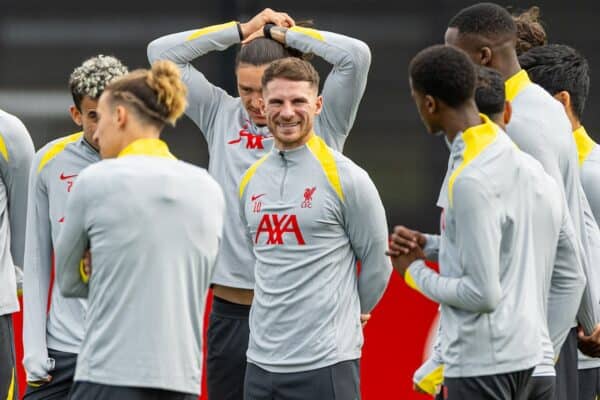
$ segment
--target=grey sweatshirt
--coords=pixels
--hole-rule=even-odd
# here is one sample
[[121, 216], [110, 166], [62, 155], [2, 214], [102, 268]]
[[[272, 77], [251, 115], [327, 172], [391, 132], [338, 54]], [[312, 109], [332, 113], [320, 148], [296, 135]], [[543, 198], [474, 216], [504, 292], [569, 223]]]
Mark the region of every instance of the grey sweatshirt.
[[63, 352], [78, 353], [83, 338], [86, 301], [82, 299], [69, 299], [62, 296], [57, 285], [53, 286], [50, 309], [48, 314], [48, 297], [54, 248], [64, 220], [66, 203], [78, 174], [86, 167], [100, 160], [98, 152], [87, 143], [83, 137], [83, 132], [74, 134], [51, 141], [37, 152], [33, 162], [29, 180], [30, 193], [27, 209], [27, 223], [24, 286], [24, 327], [23, 332], [24, 354], [24, 364], [29, 380], [34, 381], [46, 378], [53, 366], [53, 360], [48, 358], [48, 348]]
[[[248, 230], [248, 239], [256, 257], [256, 280], [255, 295], [250, 314], [250, 337], [247, 355], [249, 362], [276, 373], [297, 372], [317, 369], [343, 361], [360, 358], [363, 339], [360, 314], [370, 312], [384, 293], [391, 271], [391, 263], [386, 254], [388, 232], [384, 209], [376, 189], [366, 172], [338, 152], [331, 149], [316, 135], [305, 145], [287, 152], [274, 149], [245, 173], [240, 186], [240, 200], [243, 224]], [[357, 275], [356, 259], [361, 259], [361, 270]]]
[[530, 289], [536, 287], [536, 276], [533, 234], [530, 221], [532, 217], [532, 197], [527, 190], [514, 190], [515, 186], [526, 189], [530, 182], [529, 177], [521, 171], [528, 169], [519, 163], [520, 153], [502, 130], [482, 115], [483, 123], [458, 134], [452, 143], [448, 171], [440, 196], [444, 214], [439, 250], [440, 274], [436, 273], [419, 260], [411, 264], [405, 275], [407, 283], [440, 304], [442, 357], [445, 364], [445, 377], [465, 377], [506, 373], [534, 367], [542, 360], [541, 334], [537, 292]]
[[[148, 57], [151, 62], [161, 59], [173, 61], [180, 67], [183, 79], [189, 89], [187, 114], [201, 130], [208, 144], [210, 159], [208, 171], [223, 188], [228, 212], [226, 216], [222, 249], [212, 283], [233, 287], [250, 289], [254, 288], [254, 258], [249, 248], [245, 245], [245, 233], [239, 222], [239, 204], [236, 192], [240, 178], [246, 169], [270, 151], [273, 142], [267, 127], [258, 127], [252, 122], [239, 98], [230, 96], [222, 89], [211, 84], [202, 73], [192, 66], [193, 60], [215, 50], [223, 50], [241, 42], [235, 21], [225, 24], [170, 35], [154, 40], [148, 47]], [[356, 39], [333, 33], [295, 27], [287, 31], [285, 38], [287, 46], [306, 52], [312, 52], [334, 66], [323, 85], [322, 95], [324, 100], [323, 111], [315, 120], [315, 132], [323, 138], [331, 148], [342, 151], [344, 143], [354, 122], [359, 104], [364, 92], [371, 58], [369, 49], [366, 44]]]
[[[205, 170], [174, 159], [164, 142], [153, 139], [142, 139], [132, 143], [115, 159], [102, 161], [87, 168], [80, 174], [67, 203], [64, 223], [56, 247], [57, 282], [63, 296], [88, 297], [88, 309], [85, 321], [85, 333], [77, 363], [75, 380], [118, 386], [148, 387], [195, 394], [199, 394], [202, 360], [202, 329], [205, 298], [213, 271], [221, 237], [224, 211], [224, 201], [221, 189]], [[85, 250], [89, 245], [92, 259], [92, 271], [88, 284], [80, 277], [80, 261]]]
[[23, 262], [25, 234], [26, 207], [28, 191], [27, 181], [30, 167], [34, 152], [33, 142], [26, 128], [18, 118], [10, 114], [0, 110], [0, 250], [0, 315], [10, 314], [19, 310], [19, 304], [17, 296], [16, 273], [16, 268], [23, 268]]
[[[592, 251], [590, 244], [590, 231], [586, 229], [584, 211], [588, 206], [580, 181], [576, 147], [571, 130], [571, 125], [561, 104], [554, 99], [541, 87], [531, 82], [526, 72], [522, 70], [506, 81], [507, 99], [512, 102], [513, 113], [510, 122], [507, 126], [507, 133], [520, 149], [531, 155], [541, 163], [545, 170], [558, 183], [566, 198], [568, 207], [582, 252], [581, 260], [588, 283], [583, 295], [577, 319], [587, 333], [591, 333], [595, 325], [600, 322], [600, 286], [593, 283], [597, 281]], [[598, 234], [597, 228], [594, 233]], [[550, 314], [554, 311], [549, 309]]]
[[[595, 266], [600, 265], [600, 238], [597, 227], [600, 223], [600, 148], [590, 137], [583, 126], [573, 132], [573, 134], [577, 148], [582, 187], [589, 207], [585, 207], [584, 212], [584, 217], [586, 229], [588, 233], [591, 256]], [[584, 355], [580, 352], [578, 365], [579, 369], [583, 369], [596, 368], [600, 367], [600, 360], [596, 358], [591, 358]], [[600, 268], [594, 267], [596, 287], [600, 282]]]
[[[524, 152], [520, 152], [520, 163], [524, 168], [522, 172], [530, 175], [528, 187], [520, 190], [529, 190], [533, 206], [532, 223], [535, 232], [534, 236], [539, 310], [536, 314], [543, 317], [539, 322], [542, 330], [543, 361], [535, 367], [534, 376], [555, 375], [554, 364], [575, 317], [585, 285], [585, 278], [581, 264], [579, 247], [565, 200], [556, 182], [544, 172], [541, 164]], [[433, 382], [440, 382], [440, 368], [443, 362], [439, 335], [430, 358], [416, 371], [413, 380], [422, 387], [430, 389]], [[427, 245], [434, 250], [439, 242], [439, 236], [427, 234]], [[548, 313], [550, 307], [554, 312]]]

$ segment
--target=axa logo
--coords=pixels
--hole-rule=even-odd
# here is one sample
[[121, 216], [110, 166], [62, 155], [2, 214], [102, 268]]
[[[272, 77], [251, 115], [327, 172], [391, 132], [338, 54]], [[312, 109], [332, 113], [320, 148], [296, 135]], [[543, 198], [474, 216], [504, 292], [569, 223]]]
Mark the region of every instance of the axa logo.
[[65, 175], [64, 172], [61, 172], [60, 179], [62, 181], [66, 181], [67, 185], [67, 192], [70, 192], [72, 188], [74, 180], [74, 178], [78, 176], [78, 174]]
[[301, 208], [312, 208], [312, 198], [316, 190], [316, 186], [311, 188], [306, 188], [304, 192], [304, 199], [302, 203], [301, 204]]
[[269, 136], [265, 136], [257, 135], [252, 133], [247, 130], [249, 126], [248, 124], [245, 124], [239, 132], [239, 137], [236, 139], [227, 142], [231, 145], [237, 144], [245, 140], [246, 144], [246, 149], [264, 149], [263, 140]]
[[255, 244], [258, 244], [259, 240], [263, 234], [267, 235], [266, 245], [281, 245], [286, 244], [286, 240], [290, 241], [290, 238], [295, 238], [296, 243], [299, 245], [305, 245], [305, 241], [298, 223], [296, 214], [285, 214], [281, 215], [275, 214], [264, 214], [259, 223], [255, 238]]
[[262, 203], [259, 199], [265, 195], [265, 193], [261, 193], [263, 194], [253, 195], [251, 196], [251, 200], [253, 203], [252, 207], [252, 211], [255, 213], [259, 213], [261, 211], [262, 207]]

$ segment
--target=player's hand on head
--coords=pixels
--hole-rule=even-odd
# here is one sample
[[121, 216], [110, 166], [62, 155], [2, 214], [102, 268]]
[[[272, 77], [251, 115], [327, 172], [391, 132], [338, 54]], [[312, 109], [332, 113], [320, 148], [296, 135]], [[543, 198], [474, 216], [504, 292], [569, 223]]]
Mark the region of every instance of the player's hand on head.
[[241, 44], [244, 45], [258, 38], [264, 37], [264, 33], [263, 29], [259, 29], [251, 34], [242, 41]]
[[247, 22], [240, 25], [244, 39], [245, 39], [257, 31], [262, 30], [265, 24], [269, 24], [270, 23], [282, 27], [289, 28], [294, 26], [295, 22], [287, 13], [275, 11], [269, 8], [266, 8]]

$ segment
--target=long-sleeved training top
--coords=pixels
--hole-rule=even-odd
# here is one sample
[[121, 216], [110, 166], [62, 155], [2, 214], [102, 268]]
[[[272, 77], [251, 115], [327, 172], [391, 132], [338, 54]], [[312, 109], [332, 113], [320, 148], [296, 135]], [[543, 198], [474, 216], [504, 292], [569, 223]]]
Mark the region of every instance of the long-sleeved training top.
[[[573, 132], [578, 154], [578, 162], [580, 169], [581, 182], [586, 199], [589, 206], [584, 209], [584, 215], [585, 225], [588, 235], [591, 255], [593, 262], [595, 275], [593, 278], [596, 286], [600, 283], [600, 270], [598, 266], [600, 263], [600, 236], [598, 233], [598, 226], [600, 223], [600, 148], [592, 139], [588, 134], [583, 126], [581, 126]], [[579, 358], [578, 365], [579, 369], [583, 369], [596, 368], [600, 367], [600, 360], [596, 358], [591, 358], [586, 356], [579, 352]]]
[[[205, 170], [177, 160], [172, 156], [164, 142], [156, 139], [140, 139], [129, 144], [116, 159], [101, 161], [87, 168], [80, 174], [67, 203], [65, 219], [56, 248], [56, 279], [63, 296], [88, 297], [88, 307], [85, 324], [85, 334], [77, 362], [75, 380], [119, 386], [149, 387], [188, 393], [199, 393], [202, 361], [202, 330], [205, 299], [216, 259], [222, 232], [224, 201], [221, 188]], [[87, 285], [80, 276], [80, 261], [85, 249], [90, 246], [93, 269]]]
[[463, 377], [499, 374], [527, 369], [536, 366], [542, 359], [541, 334], [537, 291], [530, 289], [536, 287], [536, 275], [532, 226], [532, 197], [527, 189], [530, 179], [519, 162], [520, 152], [498, 126], [482, 115], [483, 123], [458, 134], [452, 143], [447, 175], [440, 194], [444, 213], [439, 250], [440, 274], [430, 269], [420, 260], [413, 262], [404, 276], [408, 284], [440, 304], [442, 357], [445, 364], [444, 375], [448, 377]]
[[53, 363], [48, 357], [48, 348], [61, 352], [78, 353], [83, 338], [86, 303], [84, 299], [65, 298], [60, 292], [57, 285], [53, 286], [50, 309], [48, 313], [48, 295], [50, 284], [53, 253], [65, 216], [65, 206], [77, 177], [84, 168], [100, 160], [99, 153], [84, 139], [82, 131], [49, 142], [36, 153], [32, 166], [29, 179], [29, 188], [30, 194], [27, 207], [27, 229], [25, 245], [24, 304], [24, 365], [30, 382], [46, 378]]
[[506, 132], [520, 149], [531, 155], [541, 163], [544, 169], [559, 185], [565, 196], [576, 234], [582, 250], [581, 259], [588, 284], [586, 285], [577, 319], [588, 335], [600, 321], [600, 285], [594, 284], [597, 280], [590, 240], [600, 240], [600, 238], [590, 238], [590, 234], [600, 235], [600, 231], [586, 229], [585, 209], [589, 209], [581, 184], [578, 165], [578, 159], [575, 141], [572, 134], [571, 125], [564, 111], [563, 106], [541, 87], [531, 82], [526, 71], [522, 70], [506, 81], [506, 98], [511, 102], [513, 111]]
[[[539, 299], [538, 303], [539, 311], [536, 315], [543, 316], [539, 323], [542, 329], [542, 344], [544, 357], [541, 363], [536, 366], [533, 376], [555, 375], [554, 364], [575, 317], [585, 285], [585, 277], [581, 263], [577, 239], [563, 194], [557, 184], [543, 169], [540, 163], [524, 152], [520, 152], [522, 165], [528, 169], [533, 206], [533, 219], [537, 283]], [[414, 373], [413, 381], [430, 394], [434, 393], [435, 385], [441, 383], [443, 371], [443, 362], [439, 335], [430, 358]], [[439, 236], [427, 235], [427, 244], [430, 250], [438, 249]], [[548, 313], [548, 309], [552, 309], [553, 313]]]
[[[250, 315], [250, 336], [247, 360], [268, 371], [279, 373], [313, 370], [343, 361], [360, 358], [363, 339], [360, 314], [370, 312], [384, 293], [391, 271], [390, 259], [385, 255], [388, 233], [384, 209], [376, 189], [366, 172], [340, 153], [330, 148], [315, 134], [306, 144], [293, 150], [281, 151], [274, 148], [245, 173], [239, 188], [242, 223], [247, 227], [250, 244], [256, 257], [256, 288]], [[356, 264], [358, 258], [362, 264], [358, 275]]]
[[[208, 170], [223, 188], [228, 212], [226, 217], [222, 247], [212, 283], [233, 287], [250, 289], [254, 288], [254, 257], [245, 244], [245, 233], [239, 222], [239, 202], [237, 198], [237, 190], [242, 173], [271, 150], [273, 141], [267, 127], [258, 127], [253, 123], [239, 98], [230, 96], [222, 89], [211, 84], [202, 73], [193, 67], [191, 61], [212, 51], [225, 49], [241, 42], [235, 21], [224, 24], [170, 35], [157, 39], [148, 45], [148, 57], [150, 62], [165, 59], [175, 62], [182, 71], [182, 78], [189, 89], [187, 114], [201, 130], [208, 144], [210, 158]], [[324, 82], [322, 94], [324, 103], [322, 113], [316, 117], [314, 130], [333, 149], [341, 151], [355, 119], [359, 104], [365, 89], [371, 57], [368, 46], [362, 41], [334, 33], [298, 27], [287, 29], [285, 37], [286, 45], [304, 52], [312, 52], [334, 66]]]
[[16, 268], [23, 268], [23, 262], [25, 234], [26, 207], [28, 191], [27, 181], [30, 167], [34, 152], [34, 146], [28, 131], [21, 121], [16, 117], [0, 109], [0, 235], [0, 315], [10, 314], [19, 310], [19, 304], [17, 296], [16, 274]]

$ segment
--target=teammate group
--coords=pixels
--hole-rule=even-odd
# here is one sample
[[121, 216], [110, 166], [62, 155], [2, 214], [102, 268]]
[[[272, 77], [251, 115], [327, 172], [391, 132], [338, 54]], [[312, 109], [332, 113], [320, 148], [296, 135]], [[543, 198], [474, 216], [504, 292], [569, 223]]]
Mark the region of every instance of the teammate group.
[[[364, 326], [385, 290], [393, 267], [408, 285], [440, 304], [440, 324], [431, 356], [413, 375], [414, 389], [442, 399], [526, 399], [591, 400], [600, 395], [600, 166], [600, 150], [580, 124], [591, 80], [587, 62], [579, 52], [565, 45], [548, 44], [535, 7], [517, 17], [493, 3], [480, 3], [459, 11], [449, 22], [443, 44], [429, 47], [416, 54], [409, 66], [410, 90], [424, 125], [431, 134], [443, 133], [451, 154], [437, 204], [442, 210], [439, 236], [396, 225], [390, 237], [382, 201], [368, 174], [342, 154], [366, 86], [371, 57], [369, 47], [360, 40], [298, 24], [288, 14], [266, 9], [245, 23], [232, 22], [160, 37], [147, 46], [151, 69], [130, 71], [115, 57], [97, 55], [76, 68], [68, 81], [73, 98], [71, 118], [83, 131], [50, 142], [35, 153], [28, 131], [16, 117], [0, 111], [0, 259], [0, 399], [18, 398], [11, 314], [18, 310], [17, 289], [23, 270], [25, 399], [195, 399], [199, 396], [202, 359], [202, 321], [207, 290], [212, 286], [213, 302], [208, 328], [207, 375], [208, 399], [360, 399], [359, 364]], [[159, 134], [185, 113], [197, 124], [209, 147], [209, 171], [177, 160]], [[197, 57], [241, 43], [235, 66], [239, 98], [210, 83], [192, 64]], [[333, 65], [319, 92], [320, 77], [308, 59], [313, 53]], [[439, 273], [426, 266], [424, 259], [439, 261]]]

